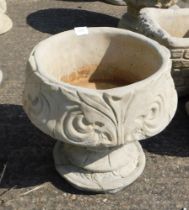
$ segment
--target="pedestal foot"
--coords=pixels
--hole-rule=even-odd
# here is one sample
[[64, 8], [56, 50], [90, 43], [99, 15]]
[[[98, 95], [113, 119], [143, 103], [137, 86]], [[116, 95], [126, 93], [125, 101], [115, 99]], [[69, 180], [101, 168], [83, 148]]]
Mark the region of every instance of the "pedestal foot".
[[62, 142], [57, 142], [55, 146], [53, 154], [55, 162], [55, 166], [59, 174], [64, 178], [70, 182], [73, 186], [82, 190], [90, 191], [103, 192], [108, 192], [113, 193], [119, 191], [133, 182], [140, 176], [144, 169], [145, 165], [145, 156], [141, 147], [138, 142], [128, 144], [121, 147], [115, 148], [107, 148], [103, 150], [94, 150], [61, 143]]

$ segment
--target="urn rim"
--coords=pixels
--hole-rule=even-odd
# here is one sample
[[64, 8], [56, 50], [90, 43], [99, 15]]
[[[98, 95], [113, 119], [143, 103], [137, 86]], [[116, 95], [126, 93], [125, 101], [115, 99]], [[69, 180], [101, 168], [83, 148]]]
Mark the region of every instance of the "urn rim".
[[137, 39], [139, 39], [147, 44], [152, 46], [157, 52], [161, 58], [162, 62], [159, 69], [146, 78], [128, 85], [107, 89], [102, 90], [100, 89], [90, 89], [85, 87], [79, 86], [75, 86], [65, 82], [61, 81], [61, 82], [50, 76], [43, 68], [39, 67], [38, 63], [39, 61], [36, 57], [36, 51], [41, 47], [47, 42], [52, 39], [56, 39], [60, 37], [69, 36], [69, 34], [75, 33], [74, 29], [63, 32], [60, 33], [52, 36], [42, 41], [37, 45], [34, 48], [30, 55], [29, 62], [32, 67], [32, 71], [46, 84], [54, 88], [60, 89], [64, 89], [75, 90], [84, 92], [89, 93], [104, 93], [102, 92], [110, 93], [114, 93], [120, 95], [122, 95], [124, 89], [124, 93], [128, 91], [128, 92], [145, 86], [151, 82], [151, 81], [156, 80], [165, 72], [167, 71], [171, 71], [171, 65], [170, 53], [168, 49], [162, 45], [155, 41], [145, 36], [128, 30], [115, 28], [111, 27], [89, 27], [88, 30], [89, 33], [109, 33], [120, 34], [128, 36], [131, 36]]

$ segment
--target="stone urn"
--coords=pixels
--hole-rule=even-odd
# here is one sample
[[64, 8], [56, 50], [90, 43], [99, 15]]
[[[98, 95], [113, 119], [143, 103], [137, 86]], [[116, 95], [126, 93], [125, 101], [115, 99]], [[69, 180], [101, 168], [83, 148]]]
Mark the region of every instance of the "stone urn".
[[172, 73], [179, 96], [189, 95], [189, 9], [185, 9], [181, 8], [173, 10], [174, 9], [163, 9], [147, 8], [143, 8], [140, 13], [140, 23], [139, 32], [157, 41], [161, 44], [165, 46], [169, 49], [171, 53], [172, 63]]
[[103, 192], [117, 192], [135, 181], [141, 174], [145, 166], [145, 155], [138, 141], [146, 139], [159, 133], [168, 125], [174, 115], [177, 105], [177, 96], [172, 78], [170, 73], [171, 67], [170, 53], [167, 49], [156, 42], [142, 35], [121, 29], [102, 27], [88, 29], [79, 35], [73, 30], [55, 35], [39, 43], [34, 49], [30, 56], [26, 72], [26, 81], [23, 102], [25, 111], [33, 124], [45, 133], [58, 141], [55, 146], [53, 154], [56, 168], [60, 175], [77, 188], [88, 191]]
[[6, 32], [12, 28], [12, 22], [11, 20], [5, 13], [7, 9], [6, 2], [5, 0], [0, 0], [0, 34], [6, 33]]
[[122, 28], [128, 29], [133, 31], [138, 32], [139, 22], [140, 24], [139, 15], [140, 11], [142, 8], [149, 7], [164, 8], [168, 8], [176, 4], [177, 2], [177, 0], [137, 0], [125, 0], [125, 1], [127, 4], [127, 12], [128, 13], [124, 14], [119, 23], [119, 27]]

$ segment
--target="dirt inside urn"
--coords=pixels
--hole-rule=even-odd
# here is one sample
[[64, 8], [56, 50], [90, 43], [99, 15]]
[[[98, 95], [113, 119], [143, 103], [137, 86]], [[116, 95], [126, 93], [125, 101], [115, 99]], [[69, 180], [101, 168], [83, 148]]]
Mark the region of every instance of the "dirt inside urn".
[[[72, 85], [88, 88], [93, 89], [108, 89], [129, 85], [130, 83], [126, 81], [120, 77], [120, 78], [115, 77], [112, 73], [113, 72], [114, 72], [115, 74], [116, 70], [112, 71], [102, 70], [100, 71], [103, 72], [109, 72], [109, 74], [107, 73], [105, 74], [101, 73], [101, 74], [97, 72], [94, 68], [88, 67], [87, 68], [83, 68], [78, 71], [74, 72], [71, 74], [67, 76], [63, 76], [61, 77], [61, 81], [68, 83]], [[119, 74], [118, 72], [117, 70], [117, 74]]]

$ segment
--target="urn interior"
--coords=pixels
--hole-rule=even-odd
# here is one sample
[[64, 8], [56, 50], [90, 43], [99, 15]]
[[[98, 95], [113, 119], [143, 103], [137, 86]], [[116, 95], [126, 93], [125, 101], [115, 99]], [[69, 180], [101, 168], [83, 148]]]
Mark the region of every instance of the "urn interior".
[[78, 36], [73, 32], [66, 32], [64, 39], [58, 36], [51, 38], [51, 42], [46, 42], [42, 43], [42, 47], [38, 47], [35, 53], [35, 57], [39, 62], [39, 69], [50, 78], [59, 83], [67, 83], [88, 88], [101, 89], [108, 89], [116, 87], [128, 85], [145, 79], [159, 70], [163, 63], [162, 56], [158, 50], [151, 44], [141, 38], [141, 36], [135, 37], [129, 33], [126, 34], [122, 33], [115, 34], [107, 30], [106, 31], [102, 29], [101, 31], [90, 33], [88, 35]]

